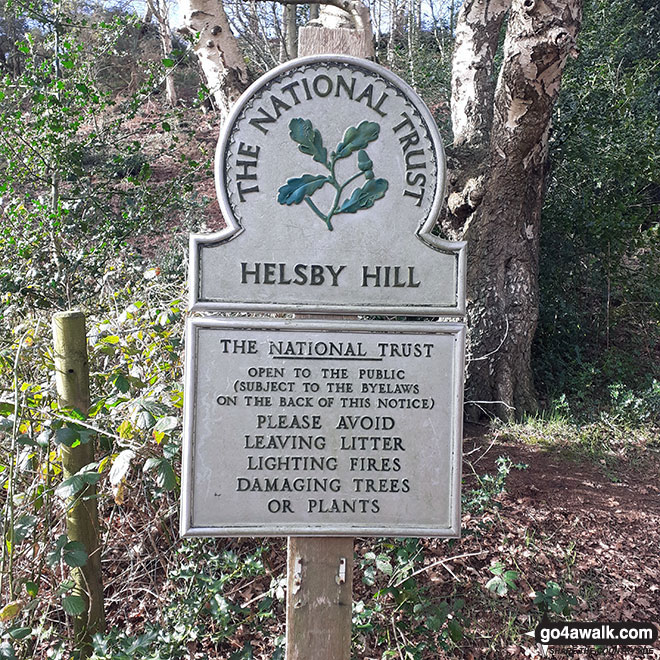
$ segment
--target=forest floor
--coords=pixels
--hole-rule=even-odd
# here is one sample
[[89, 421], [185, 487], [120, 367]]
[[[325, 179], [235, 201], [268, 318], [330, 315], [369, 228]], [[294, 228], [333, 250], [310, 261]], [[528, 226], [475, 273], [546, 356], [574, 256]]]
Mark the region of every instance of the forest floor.
[[[626, 453], [600, 458], [582, 445], [562, 440], [547, 427], [468, 427], [465, 432], [462, 537], [458, 540], [426, 539], [415, 541], [384, 539], [356, 539], [354, 595], [356, 606], [353, 651], [355, 660], [474, 658], [542, 658], [544, 649], [524, 634], [533, 630], [541, 618], [544, 605], [534, 602], [535, 595], [546, 594], [545, 607], [553, 621], [660, 623], [660, 458], [656, 435], [639, 442], [632, 432]], [[161, 610], [173, 599], [182, 598], [175, 583], [166, 579], [177, 545], [174, 522], [170, 534], [143, 518], [144, 508], [115, 507], [115, 515], [107, 530], [112, 541], [105, 556], [110, 624], [137, 634], [146, 622], [160, 619]], [[211, 644], [203, 638], [188, 646], [191, 659], [275, 658], [284, 632], [283, 584], [286, 561], [285, 539], [215, 539], [214, 548], [249, 558], [261, 546], [266, 570], [259, 576], [237, 580], [227, 591], [230, 602], [254, 611], [228, 635]], [[653, 647], [624, 647], [550, 646], [545, 657], [582, 660], [601, 656], [621, 660], [660, 659], [660, 642]], [[262, 601], [276, 592], [270, 618], [260, 623], [254, 614]], [[509, 582], [487, 585], [501, 566]], [[398, 561], [404, 548], [415, 547], [411, 561]], [[450, 640], [448, 624], [453, 618], [460, 633]], [[136, 571], [136, 557], [141, 557], [142, 570]]]
[[[581, 455], [580, 448], [571, 444], [515, 441], [515, 434], [475, 434], [473, 428], [466, 433], [466, 487], [475, 480], [470, 464], [477, 473], [493, 471], [496, 458], [503, 455], [524, 468], [510, 470], [490, 527], [479, 540], [468, 532], [484, 522], [468, 514], [463, 520], [464, 540], [457, 546], [463, 553], [480, 544], [483, 552], [472, 565], [471, 587], [466, 586], [467, 638], [472, 638], [464, 657], [534, 657], [540, 653], [530, 637], [516, 639], [516, 631], [534, 628], [539, 619], [539, 606], [533, 604], [532, 594], [543, 591], [549, 580], [559, 584], [564, 594], [573, 596], [576, 604], [567, 606], [565, 619], [588, 622], [660, 621], [660, 454], [646, 445], [613, 459]], [[485, 577], [491, 577], [487, 567], [498, 561], [518, 573], [517, 591], [499, 597], [484, 588]], [[621, 658], [660, 658], [660, 644], [654, 649], [613, 647], [606, 656]], [[551, 658], [593, 658], [594, 649], [551, 647]], [[552, 620], [563, 618], [549, 613]]]

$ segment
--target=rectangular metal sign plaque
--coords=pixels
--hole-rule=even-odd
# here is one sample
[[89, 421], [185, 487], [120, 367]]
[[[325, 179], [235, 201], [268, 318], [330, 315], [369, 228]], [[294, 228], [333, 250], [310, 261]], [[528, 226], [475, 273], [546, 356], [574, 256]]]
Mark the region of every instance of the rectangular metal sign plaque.
[[460, 527], [460, 478], [464, 325], [445, 323], [387, 323], [363, 321], [303, 321], [193, 318], [188, 320], [186, 387], [181, 533], [185, 536], [364, 535], [401, 536], [458, 536]]

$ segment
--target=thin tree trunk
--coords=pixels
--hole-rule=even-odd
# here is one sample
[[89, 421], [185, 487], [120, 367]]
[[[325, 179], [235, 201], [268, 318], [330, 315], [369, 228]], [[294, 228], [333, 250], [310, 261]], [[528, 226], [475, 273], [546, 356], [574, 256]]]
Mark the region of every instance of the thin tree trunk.
[[285, 36], [286, 52], [288, 60], [296, 58], [298, 55], [298, 28], [296, 19], [297, 17], [297, 5], [286, 5], [284, 9], [285, 11]]
[[493, 59], [507, 3], [502, 0], [465, 3], [457, 25], [457, 45], [454, 58], [452, 112], [455, 138], [454, 169], [445, 227], [453, 236], [468, 241], [468, 308], [470, 332], [468, 358], [467, 401], [474, 401], [477, 408], [509, 419], [516, 412], [535, 410], [536, 396], [531, 366], [531, 348], [538, 317], [538, 257], [541, 209], [544, 191], [544, 176], [551, 116], [565, 62], [573, 51], [581, 17], [581, 0], [511, 0], [502, 63], [494, 95], [492, 83]]
[[[161, 51], [164, 59], [170, 58], [172, 51], [172, 39], [168, 15], [167, 6], [165, 1], [161, 4], [161, 0], [147, 0], [149, 11], [156, 19], [161, 46]], [[168, 103], [172, 108], [177, 105], [178, 99], [173, 77], [173, 72], [171, 68], [167, 68], [165, 78], [166, 94]], [[147, 17], [145, 15], [145, 23]]]
[[417, 91], [417, 81], [415, 61], [415, 56], [419, 43], [418, 39], [420, 30], [420, 26], [418, 22], [418, 8], [416, 0], [410, 0], [408, 8], [408, 28], [407, 33], [408, 55], [408, 63], [409, 67], [410, 83], [413, 88]]
[[511, 4], [511, 0], [466, 0], [463, 6], [460, 20], [457, 26], [452, 71], [452, 93], [451, 112], [455, 146], [466, 144], [471, 147], [481, 147], [487, 144], [493, 115], [494, 72], [494, 58], [504, 17]]
[[287, 37], [287, 6], [282, 7], [282, 17], [281, 24], [274, 5], [273, 6], [273, 11], [276, 16], [276, 28], [279, 33], [279, 63], [284, 63], [287, 59], [287, 53], [286, 49]]
[[396, 0], [389, 0], [389, 11], [390, 17], [389, 32], [387, 44], [386, 56], [388, 64], [392, 66], [394, 59], [394, 40], [395, 38], [397, 10]]
[[[91, 656], [93, 635], [104, 630], [105, 620], [102, 579], [96, 487], [89, 483], [84, 489], [68, 501], [66, 513], [67, 535], [70, 541], [82, 543], [88, 556], [85, 565], [70, 569], [75, 586], [72, 593], [82, 598], [86, 609], [74, 618], [75, 641], [82, 659]], [[59, 405], [67, 408], [71, 407], [86, 415], [89, 407], [89, 376], [84, 315], [80, 312], [63, 312], [54, 315], [52, 320], [55, 373]], [[70, 479], [83, 468], [94, 461], [94, 444], [91, 439], [74, 447], [61, 446], [63, 477]]]

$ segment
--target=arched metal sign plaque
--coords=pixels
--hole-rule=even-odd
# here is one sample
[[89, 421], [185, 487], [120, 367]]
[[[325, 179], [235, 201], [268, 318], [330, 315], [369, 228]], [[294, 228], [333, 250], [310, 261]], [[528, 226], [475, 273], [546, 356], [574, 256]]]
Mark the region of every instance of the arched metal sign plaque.
[[390, 71], [365, 60], [342, 56], [318, 56], [298, 59], [276, 68], [253, 84], [236, 104], [221, 134], [216, 155], [216, 186], [226, 228], [217, 233], [191, 236], [191, 308], [197, 310], [436, 315], [464, 315], [464, 244], [441, 240], [432, 233], [444, 197], [445, 161], [442, 143], [430, 112], [412, 89]]

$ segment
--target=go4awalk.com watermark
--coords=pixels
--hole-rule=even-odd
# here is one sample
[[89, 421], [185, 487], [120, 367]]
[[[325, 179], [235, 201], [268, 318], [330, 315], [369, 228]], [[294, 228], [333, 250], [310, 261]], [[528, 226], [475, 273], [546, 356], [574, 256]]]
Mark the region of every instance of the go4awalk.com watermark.
[[552, 622], [545, 616], [533, 631], [529, 633], [546, 653], [549, 646], [559, 645], [563, 646], [574, 645], [613, 646], [651, 646], [658, 640], [658, 628], [650, 622], [594, 622], [590, 623], [578, 622]]

